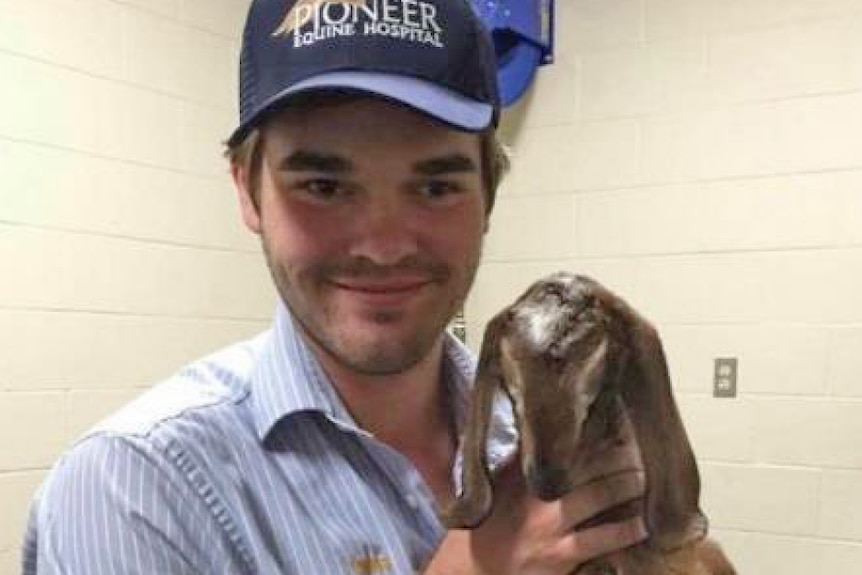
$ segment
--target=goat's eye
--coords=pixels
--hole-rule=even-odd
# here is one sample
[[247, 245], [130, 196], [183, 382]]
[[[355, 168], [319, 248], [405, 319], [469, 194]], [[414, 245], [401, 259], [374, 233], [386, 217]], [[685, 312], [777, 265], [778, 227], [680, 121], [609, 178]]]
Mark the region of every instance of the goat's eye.
[[545, 288], [546, 295], [552, 296], [557, 298], [562, 299], [563, 294], [561, 288], [558, 284], [552, 284], [548, 284]]

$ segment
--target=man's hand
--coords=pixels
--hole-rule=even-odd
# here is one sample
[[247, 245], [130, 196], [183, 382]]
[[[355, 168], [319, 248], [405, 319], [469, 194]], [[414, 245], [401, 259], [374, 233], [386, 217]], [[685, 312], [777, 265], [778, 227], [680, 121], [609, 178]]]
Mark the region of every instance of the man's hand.
[[491, 514], [480, 526], [468, 531], [455, 530], [450, 531], [425, 573], [432, 575], [568, 575], [588, 561], [638, 543], [648, 536], [641, 517], [617, 523], [608, 523], [577, 531], [575, 527], [587, 520], [619, 504], [641, 498], [645, 489], [645, 479], [633, 441], [611, 448], [582, 470], [583, 482], [558, 501], [544, 502], [530, 495], [516, 459], [509, 462], [495, 474], [495, 504]]
[[572, 573], [581, 565], [593, 559], [639, 542], [648, 535], [640, 517], [618, 523], [610, 523], [575, 532], [577, 525], [619, 504], [643, 497], [645, 486], [643, 471], [626, 465], [627, 455], [624, 448], [615, 448], [617, 453], [606, 453], [596, 468], [590, 471], [585, 482], [557, 501], [544, 502], [528, 494], [523, 476], [516, 464], [510, 464], [497, 475], [495, 500], [497, 504], [488, 519], [470, 534], [470, 548], [477, 571], [483, 575], [563, 575]]

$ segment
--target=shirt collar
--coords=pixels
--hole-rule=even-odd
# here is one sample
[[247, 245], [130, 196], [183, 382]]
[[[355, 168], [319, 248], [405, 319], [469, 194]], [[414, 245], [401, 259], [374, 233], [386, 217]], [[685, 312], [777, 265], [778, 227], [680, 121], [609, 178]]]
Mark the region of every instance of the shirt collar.
[[[288, 309], [283, 303], [279, 301], [272, 329], [251, 374], [251, 398], [258, 435], [263, 442], [279, 423], [299, 413], [314, 412], [322, 414], [340, 428], [356, 433], [365, 434], [356, 424], [297, 327]], [[476, 367], [475, 358], [468, 348], [447, 332], [444, 336], [444, 354], [443, 379], [447, 384], [454, 411], [456, 426], [460, 434], [468, 415], [469, 395]]]

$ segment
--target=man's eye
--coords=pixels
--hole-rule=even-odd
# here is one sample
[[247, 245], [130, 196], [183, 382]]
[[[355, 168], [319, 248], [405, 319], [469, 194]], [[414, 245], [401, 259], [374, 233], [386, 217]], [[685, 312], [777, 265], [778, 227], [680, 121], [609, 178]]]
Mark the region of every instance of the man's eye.
[[314, 179], [304, 181], [299, 184], [298, 188], [316, 199], [325, 200], [332, 200], [347, 194], [347, 190], [345, 186], [337, 180], [327, 179]]
[[423, 197], [429, 200], [437, 201], [450, 199], [461, 193], [462, 188], [454, 182], [446, 181], [430, 181], [423, 183], [420, 187], [420, 192]]

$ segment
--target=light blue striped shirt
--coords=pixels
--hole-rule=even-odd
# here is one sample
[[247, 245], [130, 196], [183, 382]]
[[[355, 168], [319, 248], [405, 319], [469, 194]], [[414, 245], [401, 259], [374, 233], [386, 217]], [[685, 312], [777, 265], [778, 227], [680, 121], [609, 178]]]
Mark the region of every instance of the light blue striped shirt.
[[[322, 575], [405, 574], [420, 572], [446, 533], [438, 519], [431, 491], [410, 461], [357, 426], [293, 324], [288, 312], [280, 305], [272, 329], [254, 339], [233, 346], [197, 362], [146, 393], [89, 432], [55, 466], [35, 498], [24, 543], [23, 566], [24, 575], [177, 574], [283, 574]], [[458, 427], [463, 427], [469, 385], [475, 368], [473, 356], [454, 338], [447, 335], [443, 368]], [[508, 454], [514, 444], [510, 413], [503, 408], [489, 447], [489, 457], [496, 461]]]

